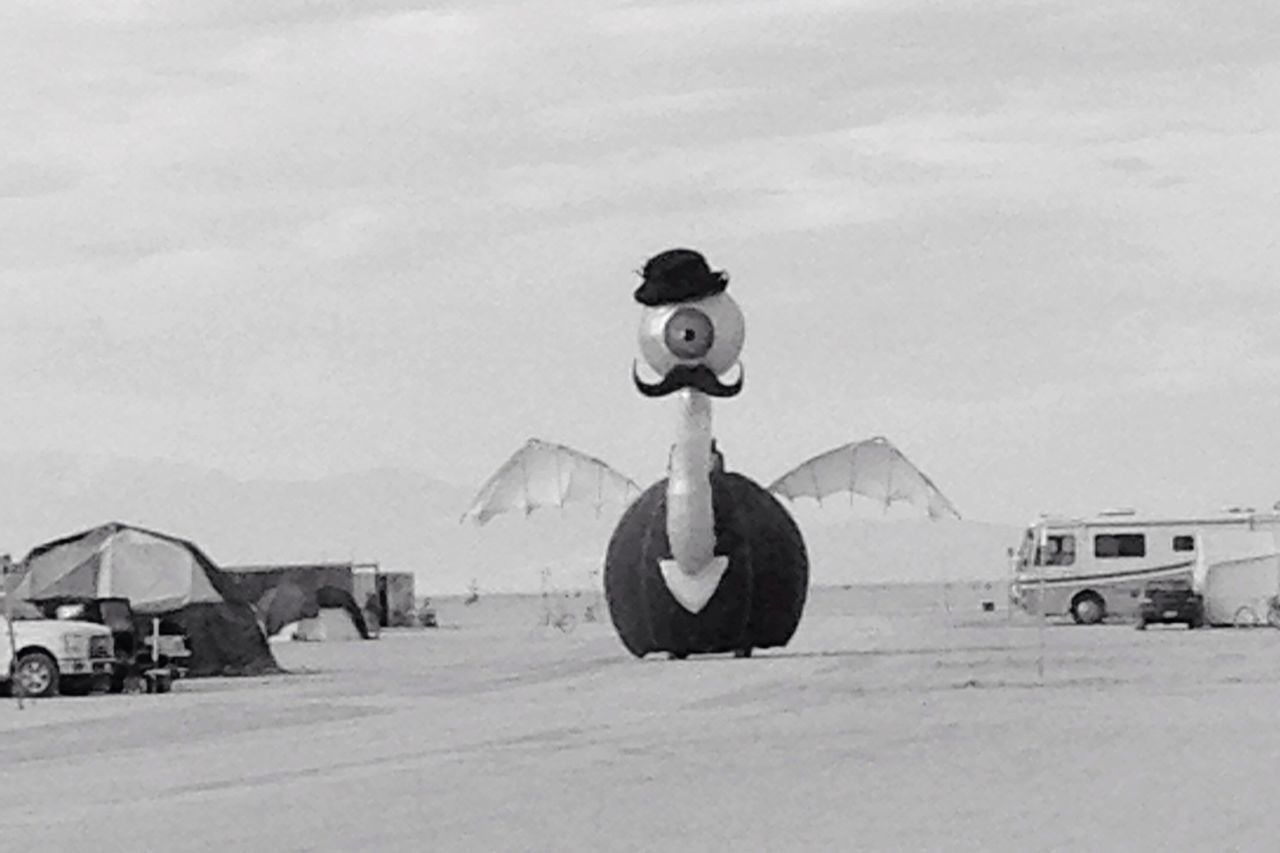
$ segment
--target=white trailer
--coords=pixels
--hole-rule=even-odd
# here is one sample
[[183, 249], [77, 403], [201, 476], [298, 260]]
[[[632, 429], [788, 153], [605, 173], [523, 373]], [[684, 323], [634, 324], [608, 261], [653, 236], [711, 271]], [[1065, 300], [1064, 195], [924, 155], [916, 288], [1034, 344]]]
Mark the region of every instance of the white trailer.
[[1042, 517], [1028, 527], [1013, 560], [1012, 603], [1032, 614], [1069, 615], [1079, 624], [1093, 624], [1108, 617], [1129, 618], [1136, 616], [1146, 586], [1150, 581], [1186, 577], [1205, 598], [1207, 622], [1220, 625], [1267, 621], [1267, 600], [1280, 592], [1280, 514], [1233, 508], [1205, 516], [1143, 516], [1132, 510], [1110, 510], [1088, 518]]
[[1256, 626], [1267, 624], [1280, 628], [1280, 603], [1276, 598], [1280, 593], [1280, 554], [1274, 552], [1228, 559], [1216, 559], [1210, 546], [1203, 549], [1204, 556], [1197, 560], [1194, 577], [1195, 589], [1203, 595], [1206, 622], [1211, 625]]

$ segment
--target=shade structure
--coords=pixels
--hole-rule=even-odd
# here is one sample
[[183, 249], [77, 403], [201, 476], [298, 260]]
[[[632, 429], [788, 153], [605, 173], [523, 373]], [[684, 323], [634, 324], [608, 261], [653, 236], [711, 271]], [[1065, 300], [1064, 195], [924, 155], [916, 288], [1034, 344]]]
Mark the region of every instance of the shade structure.
[[267, 636], [275, 636], [285, 625], [317, 617], [323, 608], [341, 608], [349, 617], [356, 632], [364, 639], [372, 639], [377, 632], [376, 593], [372, 593], [371, 607], [363, 609], [353, 596], [356, 580], [355, 563], [315, 563], [307, 564], [249, 565], [226, 567], [223, 575], [243, 599], [251, 604]]
[[35, 601], [69, 598], [128, 598], [135, 612], [142, 614], [168, 613], [191, 604], [220, 602], [224, 598], [216, 591], [192, 544], [149, 531], [113, 523], [36, 549], [27, 560], [25, 574], [17, 591], [18, 598]]
[[226, 579], [224, 574], [193, 542], [135, 526], [113, 522], [35, 547], [22, 562], [24, 575], [14, 594], [16, 598], [39, 603], [108, 598], [126, 598], [146, 629], [152, 617], [159, 617], [185, 634], [192, 655], [189, 663], [191, 675], [257, 674], [279, 670], [251, 608]]

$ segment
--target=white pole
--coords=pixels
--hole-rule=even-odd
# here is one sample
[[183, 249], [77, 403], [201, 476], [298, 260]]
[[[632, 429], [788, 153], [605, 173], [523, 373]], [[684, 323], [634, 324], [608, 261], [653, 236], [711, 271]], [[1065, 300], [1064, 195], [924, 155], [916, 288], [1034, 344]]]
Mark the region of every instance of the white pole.
[[3, 575], [5, 594], [5, 615], [11, 658], [11, 669], [14, 676], [11, 680], [11, 688], [19, 710], [23, 710], [23, 687], [21, 679], [17, 677], [17, 656], [16, 641], [13, 624], [13, 602], [14, 586], [11, 582], [11, 577], [15, 574], [14, 567], [9, 554], [2, 554], [0, 558], [0, 571]]
[[1018, 578], [1019, 572], [1019, 564], [1015, 549], [1011, 547], [1007, 549], [1009, 561], [1009, 572], [1010, 578], [1007, 584], [1006, 591], [1006, 608], [1007, 624], [1012, 626], [1014, 613], [1014, 604], [1013, 595]]
[[1039, 532], [1036, 551], [1033, 557], [1039, 573], [1038, 584], [1038, 608], [1039, 612], [1038, 627], [1038, 644], [1037, 665], [1038, 679], [1043, 685], [1044, 677], [1044, 661], [1046, 610], [1044, 587], [1045, 577], [1045, 563], [1044, 559], [1047, 548], [1047, 527], [1042, 525]]

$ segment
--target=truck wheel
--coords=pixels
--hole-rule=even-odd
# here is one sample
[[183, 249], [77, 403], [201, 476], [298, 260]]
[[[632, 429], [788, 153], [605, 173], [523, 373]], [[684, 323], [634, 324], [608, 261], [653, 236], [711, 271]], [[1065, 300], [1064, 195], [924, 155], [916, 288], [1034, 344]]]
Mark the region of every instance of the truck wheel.
[[1078, 595], [1071, 604], [1071, 613], [1074, 620], [1077, 624], [1091, 625], [1101, 622], [1105, 615], [1105, 605], [1103, 601], [1096, 593], [1088, 592]]
[[59, 674], [56, 661], [47, 653], [39, 651], [30, 651], [21, 655], [14, 673], [14, 679], [23, 696], [36, 697], [50, 697], [58, 694], [59, 682]]

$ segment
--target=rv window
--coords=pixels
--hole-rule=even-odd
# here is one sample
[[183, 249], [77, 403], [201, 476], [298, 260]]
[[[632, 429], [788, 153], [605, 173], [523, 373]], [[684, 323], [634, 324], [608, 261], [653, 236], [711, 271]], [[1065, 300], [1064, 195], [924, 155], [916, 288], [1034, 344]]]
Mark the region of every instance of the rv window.
[[1104, 534], [1095, 536], [1094, 543], [1094, 556], [1099, 558], [1145, 557], [1145, 536], [1141, 534]]
[[1062, 566], [1073, 565], [1075, 556], [1075, 537], [1072, 533], [1063, 535], [1050, 535], [1046, 537], [1044, 549], [1037, 549], [1037, 565]]
[[1173, 537], [1173, 550], [1176, 552], [1181, 552], [1194, 551], [1195, 549], [1193, 536], [1182, 535]]

